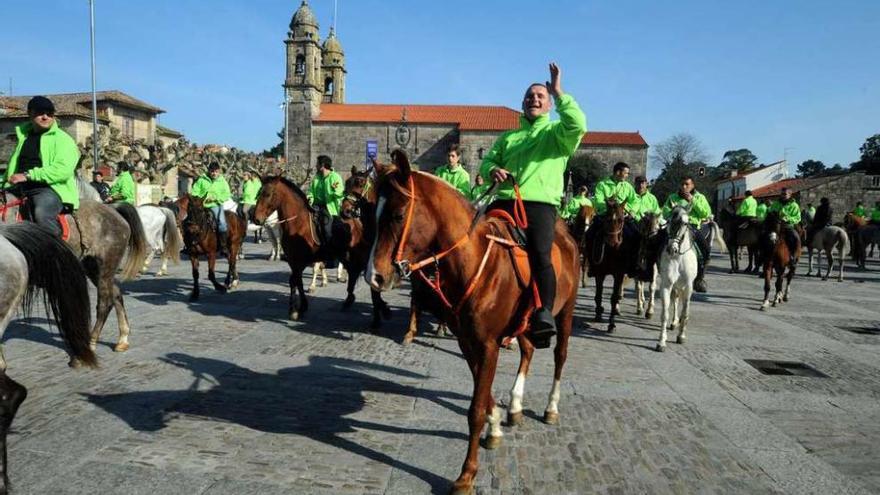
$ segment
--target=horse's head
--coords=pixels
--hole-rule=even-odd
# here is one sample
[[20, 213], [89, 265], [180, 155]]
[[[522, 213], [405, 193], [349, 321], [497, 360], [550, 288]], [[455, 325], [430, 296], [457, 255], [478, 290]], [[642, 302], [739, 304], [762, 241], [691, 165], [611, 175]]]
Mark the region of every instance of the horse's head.
[[257, 225], [262, 225], [271, 214], [279, 209], [280, 205], [280, 198], [277, 192], [283, 182], [281, 176], [267, 176], [262, 178], [262, 187], [252, 214], [253, 222]]
[[668, 239], [667, 250], [672, 254], [677, 255], [685, 251], [684, 245], [689, 233], [689, 215], [687, 209], [680, 206], [675, 206], [671, 211], [668, 225], [669, 241]]
[[211, 230], [210, 214], [208, 209], [204, 205], [204, 199], [187, 194], [186, 209], [186, 215], [182, 222], [183, 232], [186, 237], [197, 239], [206, 233]]
[[369, 180], [368, 174], [365, 172], [358, 172], [352, 174], [345, 182], [345, 195], [357, 198], [363, 197]]
[[606, 200], [607, 212], [607, 220], [605, 226], [605, 243], [612, 248], [617, 248], [623, 243], [623, 232], [625, 221], [626, 213], [624, 204], [620, 203], [613, 199]]
[[453, 229], [461, 226], [461, 231], [466, 232], [470, 222], [472, 210], [467, 202], [452, 187], [433, 177], [412, 170], [407, 156], [403, 151], [395, 150], [392, 154], [392, 165], [374, 164], [379, 178], [374, 188], [377, 194], [376, 215], [376, 234], [365, 277], [366, 281], [376, 290], [386, 290], [393, 286], [395, 277], [408, 277], [410, 261], [416, 261], [429, 255], [433, 248], [445, 249], [456, 241], [453, 237]]
[[661, 216], [653, 212], [644, 213], [639, 223], [639, 232], [643, 238], [647, 238], [652, 237], [660, 231], [661, 225]]

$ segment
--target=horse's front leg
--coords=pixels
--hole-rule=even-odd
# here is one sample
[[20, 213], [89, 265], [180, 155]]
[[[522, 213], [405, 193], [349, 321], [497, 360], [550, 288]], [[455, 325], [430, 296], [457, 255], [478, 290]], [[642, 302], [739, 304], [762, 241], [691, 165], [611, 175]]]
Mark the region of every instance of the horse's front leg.
[[[346, 287], [347, 295], [342, 305], [343, 310], [349, 309], [355, 301], [355, 296], [354, 291], [357, 281], [361, 272], [361, 270], [356, 269], [352, 271], [351, 275], [346, 282], [347, 283]], [[374, 304], [374, 323], [375, 321], [375, 314], [377, 310]], [[340, 263], [340, 268], [342, 265]]]
[[190, 297], [190, 301], [198, 301], [200, 293], [199, 282], [199, 256], [191, 252], [190, 255], [190, 259], [192, 268], [193, 288]]
[[[789, 268], [786, 275], [785, 280], [785, 285], [783, 294], [782, 299], [784, 302], [788, 302], [790, 297], [790, 290], [791, 282], [795, 273], [796, 269], [796, 265], [792, 264]], [[780, 279], [778, 285], [781, 285], [782, 280]]]
[[321, 262], [314, 262], [312, 269], [313, 273], [311, 282], [307, 290], [310, 293], [315, 293], [317, 286], [317, 282], [321, 268], [324, 264]]
[[306, 296], [302, 288], [302, 272], [301, 268], [298, 270], [291, 267], [292, 271], [289, 280], [290, 291], [289, 300], [289, 320], [297, 321], [303, 316], [305, 309], [303, 308]]
[[5, 372], [0, 372], [0, 469], [2, 469], [2, 476], [0, 476], [0, 493], [4, 494], [8, 493], [9, 487], [8, 465], [7, 458], [7, 434], [19, 407], [27, 397], [27, 391], [25, 387], [11, 379]]
[[645, 308], [645, 299], [643, 291], [644, 289], [643, 282], [638, 279], [634, 281], [636, 295], [637, 297], [636, 314], [642, 314]]
[[773, 271], [772, 262], [765, 265], [764, 270], [764, 298], [763, 302], [761, 306], [761, 310], [766, 310], [770, 304], [770, 300], [769, 296], [771, 285], [771, 280]]
[[670, 322], [671, 300], [671, 289], [669, 286], [665, 286], [660, 289], [660, 296], [662, 308], [661, 315], [661, 324], [659, 340], [655, 348], [656, 351], [661, 352], [666, 351], [667, 335], [667, 331]]
[[595, 322], [602, 322], [602, 316], [604, 312], [604, 309], [602, 305], [603, 293], [603, 288], [605, 276], [604, 274], [594, 276], [596, 287], [596, 293], [594, 297], [595, 305]]
[[231, 233], [229, 236], [229, 242], [228, 251], [230, 254], [228, 261], [228, 270], [225, 282], [225, 286], [230, 289], [235, 289], [239, 284], [239, 276], [237, 270], [237, 265], [239, 258], [239, 253], [241, 245], [239, 242], [234, 241]]
[[784, 278], [786, 267], [787, 266], [783, 265], [778, 269], [776, 271], [775, 294], [773, 302], [774, 307], [778, 304], [782, 302], [782, 295]]
[[616, 316], [620, 314], [619, 307], [622, 291], [623, 279], [623, 275], [619, 274], [615, 274], [613, 278], [613, 288], [611, 296], [611, 310], [607, 331], [612, 334], [616, 328]]
[[[808, 271], [805, 276], [809, 276], [812, 274], [813, 266], [813, 250], [811, 246], [808, 250]], [[820, 250], [818, 257], [817, 263], [818, 267], [817, 277], [821, 275], [821, 252]]]
[[678, 323], [679, 331], [676, 341], [679, 344], [685, 344], [687, 337], [686, 333], [689, 320], [689, 311], [692, 293], [692, 286], [685, 286], [682, 290], [679, 296], [680, 315]]
[[826, 250], [826, 264], [827, 262], [826, 272], [822, 280], [827, 280], [833, 268], [834, 263], [833, 252], [833, 248]]
[[216, 279], [215, 268], [217, 255], [216, 251], [212, 251], [207, 254], [208, 260], [208, 275], [209, 279], [212, 283], [215, 289], [222, 294], [226, 293], [227, 290], [225, 286], [219, 283]]
[[523, 420], [523, 400], [525, 383], [534, 351], [534, 347], [527, 338], [520, 338], [519, 340], [521, 357], [518, 370], [517, 375], [510, 393], [510, 405], [508, 409], [508, 415], [507, 422], [508, 426], [517, 426], [522, 424]]
[[[477, 354], [475, 358], [476, 367], [474, 392], [468, 414], [469, 436], [469, 443], [466, 458], [462, 466], [460, 475], [453, 485], [453, 494], [468, 494], [473, 492], [474, 482], [478, 467], [478, 457], [480, 436], [487, 419], [487, 410], [492, 401], [491, 389], [494, 379], [498, 356], [498, 345], [493, 341], [483, 343], [477, 343], [472, 348]], [[498, 441], [487, 439], [487, 445]]]
[[653, 273], [649, 288], [649, 297], [647, 309], [645, 313], [645, 319], [651, 319], [654, 313], [655, 301], [657, 282], [657, 272], [656, 267], [653, 269]]
[[411, 299], [409, 324], [407, 332], [404, 336], [403, 340], [403, 344], [408, 344], [412, 342], [418, 331], [418, 322], [421, 311], [413, 296]]

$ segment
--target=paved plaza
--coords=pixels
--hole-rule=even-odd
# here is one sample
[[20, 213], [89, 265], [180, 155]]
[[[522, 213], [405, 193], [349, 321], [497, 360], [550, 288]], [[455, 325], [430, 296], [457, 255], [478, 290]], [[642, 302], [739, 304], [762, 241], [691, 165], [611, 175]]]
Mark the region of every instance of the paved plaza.
[[[187, 303], [191, 283], [188, 260], [173, 268], [170, 277], [145, 276], [123, 285], [132, 326], [131, 351], [112, 353], [117, 328], [111, 315], [98, 349], [100, 370], [69, 370], [60, 337], [40, 317], [13, 322], [4, 339], [10, 375], [30, 389], [9, 436], [10, 473], [17, 494], [381, 494], [446, 493], [464, 460], [471, 377], [453, 338], [435, 336], [435, 322], [427, 317], [414, 344], [401, 346], [409, 302], [407, 289], [386, 295], [395, 310], [381, 337], [367, 333], [369, 293], [360, 282], [354, 309], [340, 312], [344, 286], [333, 282], [315, 293], [305, 322], [287, 322], [287, 263], [264, 261], [268, 248], [248, 243], [239, 290], [223, 296], [212, 291], [204, 278], [201, 302]], [[603, 324], [591, 324], [593, 289], [581, 289], [564, 379], [558, 427], [540, 422], [551, 384], [552, 352], [538, 350], [526, 388], [524, 425], [504, 428], [504, 444], [495, 451], [481, 450], [477, 493], [660, 493], [880, 493], [880, 262], [870, 262], [868, 272], [849, 269], [845, 283], [796, 277], [791, 303], [759, 312], [762, 281], [752, 276], [726, 274], [727, 260], [716, 256], [709, 276], [710, 294], [695, 296], [687, 345], [670, 344], [666, 354], [653, 352], [659, 321], [635, 317], [632, 293], [628, 289], [617, 333], [608, 335]], [[515, 351], [503, 351], [494, 392], [505, 408], [520, 354]], [[806, 369], [776, 367], [764, 375], [744, 360], [802, 362], [826, 376], [804, 376]]]

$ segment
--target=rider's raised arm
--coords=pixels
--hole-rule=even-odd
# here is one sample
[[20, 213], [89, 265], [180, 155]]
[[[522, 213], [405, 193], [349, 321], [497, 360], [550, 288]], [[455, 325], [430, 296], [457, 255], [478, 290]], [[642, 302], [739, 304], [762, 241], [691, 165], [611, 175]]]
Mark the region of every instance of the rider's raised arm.
[[572, 155], [579, 147], [582, 139], [587, 130], [586, 116], [572, 96], [568, 93], [554, 98], [557, 111], [561, 119], [554, 125], [553, 134], [562, 152], [567, 155]]

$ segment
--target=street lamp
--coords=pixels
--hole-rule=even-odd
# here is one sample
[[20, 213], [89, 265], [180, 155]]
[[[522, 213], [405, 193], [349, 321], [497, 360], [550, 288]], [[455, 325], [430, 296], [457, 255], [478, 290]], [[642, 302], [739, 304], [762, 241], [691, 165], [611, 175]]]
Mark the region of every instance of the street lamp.
[[93, 151], [94, 157], [93, 170], [97, 170], [99, 163], [98, 120], [97, 117], [96, 78], [95, 45], [95, 33], [94, 10], [94, 0], [89, 0], [90, 18], [90, 54], [91, 62], [92, 96], [93, 128]]

